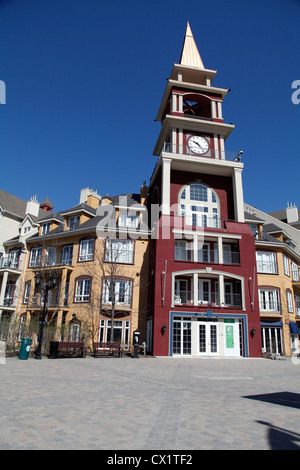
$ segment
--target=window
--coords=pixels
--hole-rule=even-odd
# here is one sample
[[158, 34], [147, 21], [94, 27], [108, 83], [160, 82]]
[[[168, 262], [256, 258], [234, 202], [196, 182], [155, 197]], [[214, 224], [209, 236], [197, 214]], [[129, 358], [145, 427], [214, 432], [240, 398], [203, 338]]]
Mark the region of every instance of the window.
[[276, 255], [275, 253], [263, 252], [256, 252], [257, 269], [259, 273], [264, 273], [277, 274], [277, 270]]
[[133, 241], [125, 240], [113, 240], [107, 239], [106, 244], [105, 261], [109, 262], [129, 264], [133, 264], [134, 243]]
[[47, 234], [50, 230], [50, 222], [46, 222], [48, 223], [44, 223], [42, 226], [42, 229], [41, 234], [43, 235]]
[[225, 244], [223, 246], [223, 262], [226, 264], [238, 264], [239, 262], [239, 245]]
[[198, 302], [202, 304], [207, 304], [211, 302], [211, 289], [210, 280], [203, 280], [199, 279], [198, 282]]
[[180, 215], [185, 217], [186, 223], [187, 225], [219, 228], [219, 204], [217, 195], [212, 189], [205, 185], [201, 184], [190, 184], [182, 189], [179, 199]]
[[28, 303], [29, 301], [30, 292], [31, 288], [31, 283], [30, 281], [26, 283], [25, 286], [24, 294], [23, 303]]
[[191, 261], [192, 257], [192, 243], [184, 240], [176, 240], [175, 243], [175, 260], [187, 261]]
[[71, 230], [72, 230], [78, 227], [80, 222], [80, 216], [78, 215], [76, 216], [70, 217], [68, 223], [68, 229]]
[[139, 217], [138, 214], [134, 213], [120, 212], [118, 222], [119, 227], [126, 228], [136, 229], [138, 226], [139, 221]]
[[191, 321], [189, 317], [174, 317], [173, 326], [173, 354], [187, 355], [191, 355]]
[[80, 246], [79, 261], [84, 261], [93, 260], [94, 250], [94, 239], [90, 239], [88, 240], [83, 240], [80, 242]]
[[8, 282], [6, 286], [4, 297], [4, 305], [12, 305], [13, 303], [14, 292], [15, 286], [15, 282]]
[[102, 301], [106, 304], [108, 303], [112, 303], [112, 301], [117, 304], [129, 305], [131, 304], [132, 286], [132, 282], [127, 280], [115, 280], [111, 281], [109, 278], [104, 280]]
[[185, 305], [188, 303], [188, 299], [191, 300], [191, 292], [188, 292], [188, 285], [187, 280], [176, 279], [175, 282], [175, 293], [174, 304]]
[[299, 281], [299, 274], [298, 265], [293, 261], [291, 261], [292, 273], [292, 277], [293, 281]]
[[290, 275], [289, 263], [289, 259], [284, 253], [283, 257], [284, 267], [284, 274], [288, 276]]
[[8, 266], [13, 269], [19, 268], [18, 267], [20, 254], [20, 250], [11, 250], [9, 254], [9, 261]]
[[260, 310], [263, 311], [270, 311], [279, 312], [281, 311], [280, 306], [279, 295], [279, 291], [274, 289], [275, 290], [263, 289], [259, 289], [259, 302]]
[[45, 266], [55, 266], [56, 264], [56, 249], [53, 247], [48, 247], [47, 250], [46, 258], [45, 262]]
[[42, 248], [40, 247], [36, 248], [32, 248], [30, 258], [29, 267], [36, 267], [41, 265], [41, 260]]
[[70, 265], [72, 264], [73, 250], [73, 245], [63, 246], [62, 251], [61, 264], [64, 265]]
[[288, 312], [292, 313], [293, 311], [293, 305], [292, 292], [289, 290], [288, 289], [286, 293], [287, 295], [287, 300]]
[[91, 279], [87, 278], [83, 278], [85, 279], [80, 279], [76, 281], [75, 296], [75, 302], [89, 302], [90, 298], [91, 283]]
[[[121, 344], [125, 350], [129, 349], [130, 331], [130, 320], [114, 320], [114, 341]], [[100, 320], [99, 341], [102, 342], [109, 342], [111, 337], [111, 320], [106, 320], [102, 319]]]

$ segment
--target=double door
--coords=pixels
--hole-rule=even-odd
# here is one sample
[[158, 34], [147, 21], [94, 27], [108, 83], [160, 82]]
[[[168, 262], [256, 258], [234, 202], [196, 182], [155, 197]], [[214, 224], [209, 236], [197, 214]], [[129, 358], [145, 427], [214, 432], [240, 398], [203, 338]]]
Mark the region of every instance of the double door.
[[199, 321], [198, 324], [198, 355], [213, 356], [219, 355], [220, 351], [219, 342], [219, 325], [217, 321]]

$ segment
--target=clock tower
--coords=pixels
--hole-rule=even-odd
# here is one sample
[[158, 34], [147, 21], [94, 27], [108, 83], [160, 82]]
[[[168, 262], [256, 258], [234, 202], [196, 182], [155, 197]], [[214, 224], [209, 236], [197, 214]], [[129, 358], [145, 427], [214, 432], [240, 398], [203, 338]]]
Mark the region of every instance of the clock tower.
[[240, 160], [242, 152], [228, 152], [224, 147], [235, 126], [224, 122], [222, 111], [223, 101], [230, 90], [212, 85], [217, 71], [205, 68], [188, 22], [179, 63], [174, 64], [163, 95], [156, 119], [161, 125], [154, 151], [157, 161], [149, 185], [149, 199], [151, 204], [159, 207], [158, 220], [152, 220], [151, 263], [151, 311], [148, 321], [148, 331], [152, 350], [155, 355], [180, 355], [261, 356], [260, 334], [253, 337], [248, 333], [254, 328], [259, 331], [259, 311], [256, 291], [255, 256], [255, 246], [252, 233], [245, 223], [242, 181], [243, 164]]

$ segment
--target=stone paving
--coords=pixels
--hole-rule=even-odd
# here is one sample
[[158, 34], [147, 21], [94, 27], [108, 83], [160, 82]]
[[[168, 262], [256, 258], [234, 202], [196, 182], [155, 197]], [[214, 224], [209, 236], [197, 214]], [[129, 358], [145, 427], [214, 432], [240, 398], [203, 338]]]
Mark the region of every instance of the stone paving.
[[0, 364], [0, 450], [114, 450], [243, 450], [300, 449], [300, 364], [295, 364], [292, 360], [200, 358], [163, 358], [141, 357], [137, 359], [128, 357], [118, 358], [84, 358], [64, 359], [20, 360], [16, 358], [6, 358], [5, 364]]

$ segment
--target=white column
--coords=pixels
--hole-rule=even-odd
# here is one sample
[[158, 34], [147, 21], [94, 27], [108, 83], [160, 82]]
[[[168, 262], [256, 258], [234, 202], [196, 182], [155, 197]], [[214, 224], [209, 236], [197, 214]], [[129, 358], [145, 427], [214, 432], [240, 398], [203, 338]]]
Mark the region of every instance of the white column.
[[179, 97], [178, 107], [178, 111], [182, 113], [183, 111], [183, 95], [180, 94]]
[[177, 95], [173, 93], [172, 96], [172, 107], [171, 111], [174, 112], [178, 111], [177, 110]]
[[225, 159], [225, 150], [224, 139], [221, 135], [220, 138], [220, 159], [226, 160]]
[[0, 305], [3, 305], [4, 303], [5, 290], [6, 290], [8, 275], [8, 271], [4, 271], [3, 276], [1, 288], [0, 297]]
[[193, 295], [193, 301], [194, 305], [198, 305], [198, 273], [194, 273], [193, 276], [193, 284], [194, 288]]
[[219, 299], [220, 307], [223, 307], [225, 304], [224, 284], [224, 276], [223, 274], [219, 274], [218, 282], [219, 288]]
[[218, 118], [221, 119], [222, 119], [222, 103], [223, 102], [219, 101], [217, 103], [218, 114]]
[[218, 136], [216, 133], [214, 136], [214, 145], [215, 159], [220, 159], [219, 143]]
[[234, 199], [235, 217], [236, 221], [240, 222], [244, 222], [245, 221], [244, 216], [244, 202], [243, 197], [242, 176], [242, 169], [235, 168], [234, 170], [233, 177], [233, 185]]
[[171, 159], [167, 158], [163, 157], [165, 158], [162, 158], [162, 214], [165, 215], [170, 215], [170, 186], [171, 164]]
[[222, 237], [218, 237], [217, 243], [218, 247], [218, 262], [219, 264], [223, 264], [223, 248]]
[[211, 110], [212, 118], [216, 118], [217, 117], [216, 114], [216, 102], [212, 100], [211, 101]]

